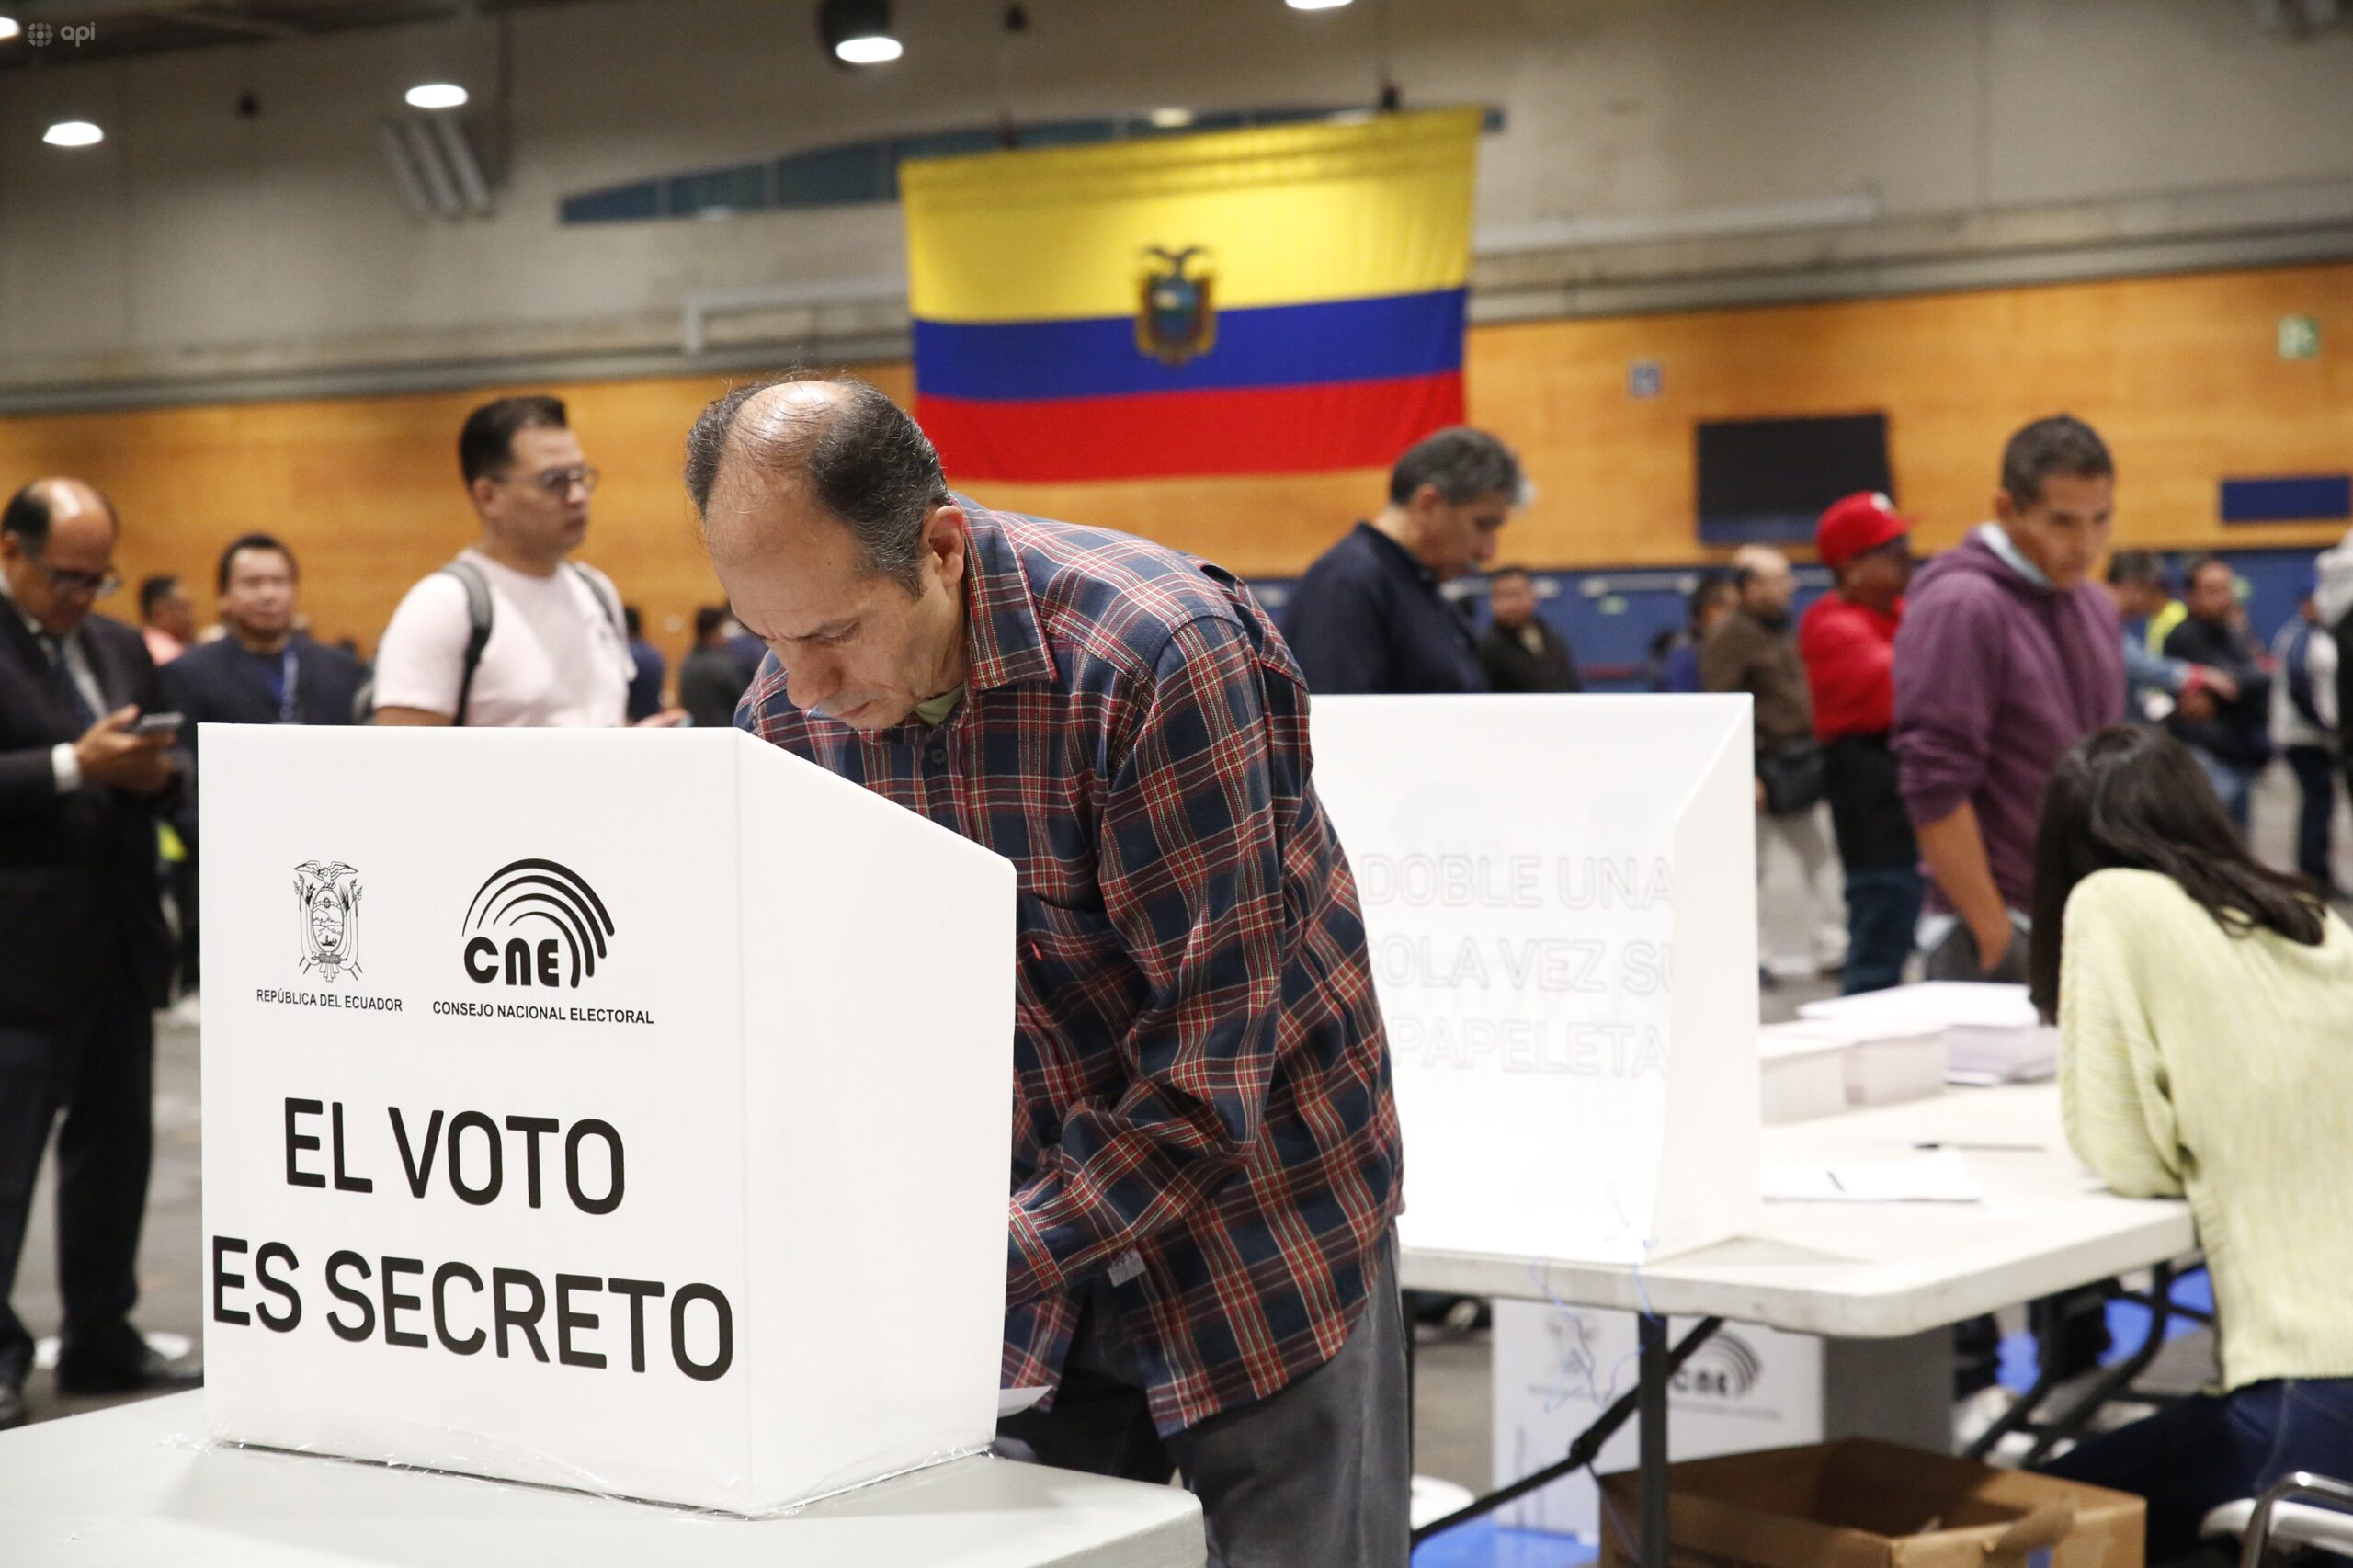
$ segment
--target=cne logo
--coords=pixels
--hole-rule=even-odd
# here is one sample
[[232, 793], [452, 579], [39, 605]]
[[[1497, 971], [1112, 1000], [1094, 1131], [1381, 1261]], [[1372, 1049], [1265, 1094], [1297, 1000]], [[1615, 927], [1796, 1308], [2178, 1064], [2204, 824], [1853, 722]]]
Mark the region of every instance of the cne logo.
[[1737, 1335], [1722, 1330], [1699, 1348], [1671, 1380], [1671, 1387], [1677, 1394], [1733, 1401], [1743, 1399], [1755, 1388], [1762, 1373], [1762, 1360], [1756, 1349]]
[[[461, 929], [466, 935], [462, 961], [468, 977], [479, 984], [551, 987], [564, 983], [576, 989], [608, 954], [607, 940], [617, 927], [600, 897], [580, 874], [551, 859], [526, 858], [506, 864], [486, 880], [470, 903]], [[536, 927], [543, 926], [555, 934], [540, 935]]]

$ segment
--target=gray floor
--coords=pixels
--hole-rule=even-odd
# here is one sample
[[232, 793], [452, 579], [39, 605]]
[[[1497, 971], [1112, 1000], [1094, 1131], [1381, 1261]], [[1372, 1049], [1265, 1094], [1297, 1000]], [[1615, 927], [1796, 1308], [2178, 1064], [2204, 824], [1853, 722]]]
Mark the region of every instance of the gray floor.
[[[199, 1043], [195, 1028], [165, 1019], [158, 1032], [155, 1171], [142, 1257], [144, 1301], [141, 1326], [200, 1338]], [[1483, 1330], [1455, 1336], [1426, 1332], [1417, 1359], [1416, 1470], [1482, 1491], [1490, 1484], [1489, 1348]], [[17, 1309], [37, 1335], [54, 1333], [57, 1310], [47, 1175], [15, 1294]], [[1770, 864], [1761, 895], [1764, 924], [1777, 951], [1802, 952], [1810, 922], [1795, 869], [1785, 860]], [[2275, 769], [2258, 791], [2256, 809], [2256, 846], [2274, 863], [2287, 863], [2296, 798], [2283, 769]], [[1834, 992], [1830, 981], [1790, 976], [1764, 995], [1763, 1011], [1768, 1021], [1791, 1017], [1799, 1004]], [[111, 1400], [59, 1398], [47, 1372], [37, 1372], [26, 1390], [36, 1420], [97, 1408]], [[2207, 1349], [2189, 1343], [2168, 1356], [2186, 1367], [2178, 1381], [2194, 1384]], [[2339, 849], [2353, 849], [2353, 836], [2340, 810]]]

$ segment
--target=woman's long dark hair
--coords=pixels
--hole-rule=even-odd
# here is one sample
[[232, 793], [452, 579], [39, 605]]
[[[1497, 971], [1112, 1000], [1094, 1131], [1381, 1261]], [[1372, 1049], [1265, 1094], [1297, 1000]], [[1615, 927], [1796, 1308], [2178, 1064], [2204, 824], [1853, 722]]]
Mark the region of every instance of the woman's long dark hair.
[[2056, 1020], [2065, 904], [2077, 884], [2097, 870], [2120, 868], [2151, 870], [2169, 877], [2234, 937], [2266, 928], [2301, 945], [2317, 945], [2324, 937], [2325, 904], [2311, 881], [2265, 868], [2248, 855], [2202, 770], [2186, 747], [2154, 725], [2120, 725], [2096, 732], [2069, 750], [2050, 778], [2040, 824], [2029, 960], [2029, 995], [2045, 1020]]

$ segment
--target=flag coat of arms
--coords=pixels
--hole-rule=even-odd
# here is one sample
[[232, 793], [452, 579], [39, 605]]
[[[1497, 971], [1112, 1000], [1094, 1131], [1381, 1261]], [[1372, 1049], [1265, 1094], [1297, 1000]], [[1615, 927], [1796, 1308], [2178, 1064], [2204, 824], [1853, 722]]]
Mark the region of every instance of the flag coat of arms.
[[1464, 109], [911, 162], [900, 171], [907, 227], [918, 417], [958, 481], [1061, 482], [1382, 468], [1421, 436], [1462, 418], [1461, 367], [1475, 151], [1483, 115]]

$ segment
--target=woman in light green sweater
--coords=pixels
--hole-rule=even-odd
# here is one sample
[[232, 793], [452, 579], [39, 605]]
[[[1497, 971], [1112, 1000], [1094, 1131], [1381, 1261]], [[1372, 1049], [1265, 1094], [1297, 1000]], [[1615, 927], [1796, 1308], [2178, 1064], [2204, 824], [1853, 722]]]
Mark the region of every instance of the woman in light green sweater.
[[2121, 726], [2087, 736], [2052, 774], [2041, 818], [2029, 968], [2034, 1002], [2062, 1029], [2061, 1077], [2067, 1134], [2078, 1156], [2125, 1196], [2188, 1198], [2211, 1271], [2221, 1338], [2222, 1387], [2085, 1443], [2047, 1467], [2054, 1473], [2147, 1497], [2150, 1562], [2193, 1551], [2203, 1514], [2298, 1469], [2353, 1479], [2353, 935], [2305, 881], [2260, 867], [2243, 846], [2198, 764], [2177, 742], [2153, 727]]

